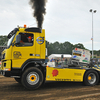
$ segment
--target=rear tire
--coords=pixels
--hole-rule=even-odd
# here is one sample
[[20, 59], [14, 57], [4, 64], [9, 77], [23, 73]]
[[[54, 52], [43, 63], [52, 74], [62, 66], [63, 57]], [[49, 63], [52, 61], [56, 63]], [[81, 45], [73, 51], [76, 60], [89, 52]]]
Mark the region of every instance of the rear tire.
[[96, 71], [92, 70], [88, 71], [87, 71], [84, 76], [84, 84], [89, 86], [93, 86], [98, 84], [99, 80], [99, 75]]
[[43, 81], [43, 75], [40, 69], [32, 67], [27, 69], [26, 69], [22, 76], [21, 81], [23, 86], [26, 88], [31, 90], [36, 89], [40, 87]]

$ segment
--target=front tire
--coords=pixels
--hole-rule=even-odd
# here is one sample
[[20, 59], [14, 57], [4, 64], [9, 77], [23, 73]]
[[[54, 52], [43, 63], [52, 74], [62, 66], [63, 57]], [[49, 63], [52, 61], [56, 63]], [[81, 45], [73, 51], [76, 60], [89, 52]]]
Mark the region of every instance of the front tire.
[[27, 69], [25, 69], [27, 70], [23, 73], [21, 81], [23, 86], [27, 88], [28, 89], [32, 89], [30, 90], [35, 89], [36, 89], [40, 87], [43, 81], [43, 75], [40, 69], [32, 67]]
[[84, 84], [89, 86], [93, 86], [98, 84], [99, 80], [99, 76], [97, 72], [92, 70], [88, 71], [87, 71], [84, 76]]

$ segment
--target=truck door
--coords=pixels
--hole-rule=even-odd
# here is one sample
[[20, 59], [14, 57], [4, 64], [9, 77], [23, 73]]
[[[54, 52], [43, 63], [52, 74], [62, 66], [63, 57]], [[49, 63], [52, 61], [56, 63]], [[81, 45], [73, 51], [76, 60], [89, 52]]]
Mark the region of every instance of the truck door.
[[35, 38], [34, 40], [35, 36], [34, 33], [26, 33], [22, 32], [24, 33], [19, 33], [20, 37], [21, 35], [21, 40], [19, 44], [18, 45], [14, 45], [12, 51], [12, 67], [15, 68], [20, 68], [25, 61], [29, 59], [35, 59], [35, 55], [36, 51], [35, 46]]

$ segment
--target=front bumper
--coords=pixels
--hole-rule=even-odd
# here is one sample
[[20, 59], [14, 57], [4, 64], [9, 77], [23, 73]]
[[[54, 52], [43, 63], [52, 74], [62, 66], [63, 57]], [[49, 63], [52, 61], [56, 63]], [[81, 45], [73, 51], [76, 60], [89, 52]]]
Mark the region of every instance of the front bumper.
[[6, 77], [8, 77], [12, 76], [11, 71], [8, 71], [0, 70], [0, 74]]
[[15, 77], [19, 78], [21, 75], [20, 71], [16, 70], [18, 71], [15, 70], [9, 71], [2, 70], [1, 69], [0, 74], [6, 77]]
[[1, 63], [1, 67], [0, 74], [4, 76], [9, 77], [11, 76], [11, 60], [3, 60]]

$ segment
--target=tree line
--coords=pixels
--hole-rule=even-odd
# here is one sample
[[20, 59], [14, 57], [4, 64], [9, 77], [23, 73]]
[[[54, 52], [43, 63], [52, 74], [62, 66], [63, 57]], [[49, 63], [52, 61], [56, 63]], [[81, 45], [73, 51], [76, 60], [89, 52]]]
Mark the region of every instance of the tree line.
[[4, 36], [0, 36], [0, 46], [6, 46], [7, 44], [8, 39], [6, 35]]
[[[89, 49], [85, 48], [83, 44], [79, 43], [74, 45], [67, 41], [68, 42], [60, 43], [56, 41], [57, 42], [51, 43], [47, 42], [48, 55], [53, 54], [71, 54], [72, 56], [72, 50], [76, 48], [78, 48], [87, 50]], [[98, 50], [94, 50], [94, 55], [100, 56], [100, 50], [96, 51]], [[92, 51], [89, 52], [92, 54]], [[93, 57], [96, 58], [96, 56]]]
[[[46, 42], [47, 49], [48, 51], [48, 55], [53, 54], [72, 54], [72, 50], [75, 48], [86, 49], [83, 44], [79, 43], [74, 45], [71, 43], [67, 41], [63, 43], [60, 43], [57, 41], [53, 43], [51, 43], [47, 41]], [[8, 44], [7, 43], [8, 39], [6, 35], [4, 36], [0, 36], [0, 46], [4, 46]], [[94, 51], [94, 55], [100, 56], [100, 50], [96, 51], [95, 49]], [[91, 53], [93, 52], [91, 51], [90, 51]]]
[[72, 50], [75, 48], [77, 48], [86, 49], [83, 44], [81, 44], [79, 43], [74, 45], [69, 42], [68, 41], [63, 43], [59, 43], [57, 40], [56, 42], [52, 43], [47, 42], [46, 45], [47, 43], [48, 55], [53, 54], [72, 54]]

